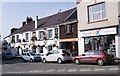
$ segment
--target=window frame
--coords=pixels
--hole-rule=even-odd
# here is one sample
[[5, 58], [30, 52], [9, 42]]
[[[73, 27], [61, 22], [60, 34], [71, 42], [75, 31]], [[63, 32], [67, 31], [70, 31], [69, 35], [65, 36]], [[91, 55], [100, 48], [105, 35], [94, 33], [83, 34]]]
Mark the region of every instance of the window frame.
[[[90, 23], [98, 21], [102, 21], [107, 20], [106, 18], [106, 3], [105, 2], [102, 2], [98, 3], [87, 6], [88, 16], [88, 23]], [[97, 6], [98, 4], [100, 8], [100, 10], [95, 12], [95, 10], [93, 13], [93, 7]], [[100, 16], [98, 19], [94, 19], [94, 15], [98, 14], [99, 12]], [[103, 12], [105, 12], [104, 15], [105, 13], [105, 17], [103, 19]], [[92, 11], [91, 12], [90, 14], [90, 7]], [[104, 8], [103, 10], [103, 6], [104, 4]], [[90, 18], [91, 15], [91, 20]]]
[[39, 39], [37, 40], [42, 40], [43, 38], [43, 32], [41, 31], [38, 32], [38, 37]]
[[[53, 37], [53, 29], [49, 29], [48, 32], [48, 39], [52, 39]], [[50, 32], [51, 30], [51, 34]]]
[[65, 34], [69, 34], [73, 33], [73, 28], [71, 24], [67, 25], [65, 25], [64, 28], [64, 32]]
[[25, 33], [25, 40], [28, 41], [29, 41], [29, 33]]

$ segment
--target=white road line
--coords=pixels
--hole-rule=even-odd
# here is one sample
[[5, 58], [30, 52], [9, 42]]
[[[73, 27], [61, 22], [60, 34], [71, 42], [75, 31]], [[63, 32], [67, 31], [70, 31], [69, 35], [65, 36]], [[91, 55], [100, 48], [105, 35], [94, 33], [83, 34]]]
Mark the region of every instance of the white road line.
[[105, 71], [105, 68], [95, 68], [94, 71]]
[[114, 71], [119, 70], [119, 68], [109, 68], [109, 70]]
[[85, 69], [81, 69], [79, 70], [83, 72], [90, 71], [92, 70], [90, 68], [83, 68]]

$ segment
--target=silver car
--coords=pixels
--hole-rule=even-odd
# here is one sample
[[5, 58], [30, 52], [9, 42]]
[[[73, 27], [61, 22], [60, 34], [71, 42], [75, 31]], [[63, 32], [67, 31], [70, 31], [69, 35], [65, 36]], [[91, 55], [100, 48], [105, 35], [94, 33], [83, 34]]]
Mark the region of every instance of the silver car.
[[72, 60], [72, 56], [70, 52], [64, 49], [60, 49], [56, 50], [52, 50], [48, 52], [45, 56], [42, 56], [42, 60], [44, 63], [49, 62], [58, 62], [60, 64], [65, 61], [71, 61]]
[[23, 61], [32, 61], [30, 62], [37, 61], [41, 61], [41, 59], [40, 55], [38, 55], [32, 52], [29, 52], [25, 53], [22, 55]]

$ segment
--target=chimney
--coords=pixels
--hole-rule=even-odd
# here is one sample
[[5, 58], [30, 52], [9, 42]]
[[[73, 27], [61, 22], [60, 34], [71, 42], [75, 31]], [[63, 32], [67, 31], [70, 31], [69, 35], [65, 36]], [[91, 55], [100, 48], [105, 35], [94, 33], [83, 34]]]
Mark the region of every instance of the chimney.
[[11, 34], [17, 30], [19, 29], [17, 28], [12, 28], [11, 30]]
[[22, 26], [23, 26], [27, 23], [26, 22], [27, 21], [22, 22]]
[[76, 0], [76, 4], [78, 4], [83, 0]]
[[35, 28], [37, 28], [38, 16], [36, 16], [35, 23]]
[[27, 17], [26, 22], [28, 23], [32, 21], [33, 21], [32, 17]]

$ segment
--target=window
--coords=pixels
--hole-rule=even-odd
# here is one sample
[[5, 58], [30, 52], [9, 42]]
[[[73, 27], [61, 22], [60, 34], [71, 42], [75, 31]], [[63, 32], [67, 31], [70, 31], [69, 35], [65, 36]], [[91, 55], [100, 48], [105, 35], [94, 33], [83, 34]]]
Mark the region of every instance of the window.
[[40, 53], [43, 53], [43, 46], [40, 46]]
[[42, 41], [43, 33], [44, 32], [39, 31], [39, 37], [38, 35], [40, 41], [41, 39]]
[[55, 28], [55, 34], [58, 35], [58, 28]]
[[103, 2], [101, 3], [89, 6], [88, 7], [88, 17], [89, 15], [88, 19], [90, 19], [87, 21], [91, 22], [99, 20], [102, 20], [106, 18], [106, 11], [105, 2]]
[[48, 38], [52, 38], [53, 35], [53, 31], [52, 30], [48, 30]]
[[73, 31], [72, 25], [65, 25], [65, 26], [64, 30], [65, 34], [72, 33]]
[[51, 51], [52, 50], [52, 46], [48, 46], [48, 50]]
[[16, 42], [19, 42], [19, 35], [17, 35], [16, 38]]
[[26, 41], [28, 41], [29, 37], [29, 33], [26, 33]]
[[15, 43], [15, 36], [12, 36], [12, 39], [11, 43]]

